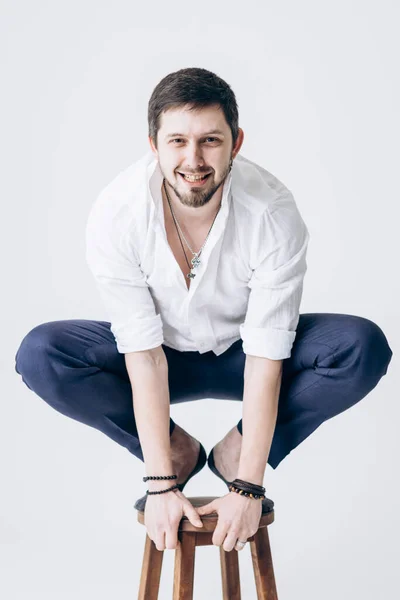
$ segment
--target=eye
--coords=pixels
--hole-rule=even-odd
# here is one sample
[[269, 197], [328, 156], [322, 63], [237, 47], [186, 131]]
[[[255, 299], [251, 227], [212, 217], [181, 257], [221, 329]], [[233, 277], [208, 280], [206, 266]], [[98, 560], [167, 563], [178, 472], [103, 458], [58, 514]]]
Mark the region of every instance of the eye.
[[[213, 137], [208, 137], [204, 139], [207, 140], [212, 140], [212, 142], [218, 142], [221, 141], [217, 138]], [[172, 142], [176, 142], [180, 143], [182, 142], [182, 138], [176, 138], [169, 140]]]

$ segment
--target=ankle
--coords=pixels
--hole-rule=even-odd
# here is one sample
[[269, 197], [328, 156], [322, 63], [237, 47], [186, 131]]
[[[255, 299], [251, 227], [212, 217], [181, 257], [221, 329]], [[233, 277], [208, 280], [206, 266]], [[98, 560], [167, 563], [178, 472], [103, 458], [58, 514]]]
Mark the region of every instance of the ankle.
[[236, 426], [230, 430], [222, 440], [215, 445], [213, 450], [214, 458], [214, 462], [217, 469], [227, 481], [233, 481], [237, 476], [239, 466], [242, 440]]
[[237, 447], [239, 443], [239, 445], [241, 445], [242, 437], [236, 425], [230, 429], [222, 439], [219, 443], [223, 446], [232, 446]]
[[179, 426], [177, 424], [170, 438], [171, 446], [171, 457], [174, 468], [174, 472], [178, 474], [178, 483], [182, 483], [193, 469], [197, 460], [199, 450], [200, 442]]

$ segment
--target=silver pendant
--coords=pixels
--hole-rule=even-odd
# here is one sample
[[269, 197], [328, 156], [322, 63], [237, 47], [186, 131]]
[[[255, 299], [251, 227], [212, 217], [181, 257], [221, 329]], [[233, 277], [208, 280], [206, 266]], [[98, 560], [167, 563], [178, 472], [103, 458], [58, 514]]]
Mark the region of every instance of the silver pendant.
[[193, 268], [199, 267], [198, 266], [201, 262], [197, 255], [191, 259], [191, 264], [192, 262]]
[[187, 277], [190, 278], [194, 278], [196, 275], [193, 273], [191, 272], [187, 274]]

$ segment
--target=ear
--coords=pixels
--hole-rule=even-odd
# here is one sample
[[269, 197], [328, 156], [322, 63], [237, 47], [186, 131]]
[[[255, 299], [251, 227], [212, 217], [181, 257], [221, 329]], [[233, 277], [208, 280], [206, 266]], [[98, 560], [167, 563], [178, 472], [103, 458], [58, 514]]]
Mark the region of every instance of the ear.
[[148, 138], [151, 150], [153, 153], [154, 157], [158, 159], [158, 151], [154, 143], [153, 139], [149, 136], [148, 137]]

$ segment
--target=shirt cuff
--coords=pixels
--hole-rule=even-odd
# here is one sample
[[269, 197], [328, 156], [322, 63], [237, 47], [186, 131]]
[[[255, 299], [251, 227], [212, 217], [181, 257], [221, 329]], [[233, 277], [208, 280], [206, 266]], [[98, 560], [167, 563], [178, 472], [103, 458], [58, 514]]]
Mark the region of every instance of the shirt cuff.
[[257, 356], [274, 360], [279, 360], [291, 357], [291, 351], [296, 335], [296, 331], [290, 331], [272, 328], [256, 328], [243, 325], [240, 325], [240, 334], [243, 341], [243, 350], [245, 354]]
[[116, 323], [112, 323], [110, 328], [115, 338], [118, 352], [124, 354], [131, 352], [149, 350], [157, 347], [164, 342], [163, 333], [163, 326], [160, 314], [150, 317], [137, 319], [131, 323], [120, 325]]

